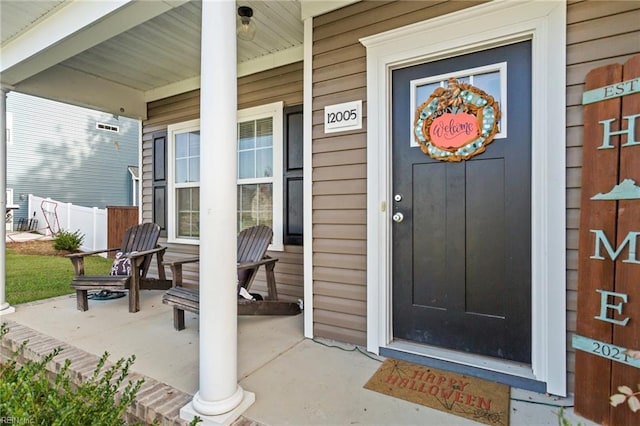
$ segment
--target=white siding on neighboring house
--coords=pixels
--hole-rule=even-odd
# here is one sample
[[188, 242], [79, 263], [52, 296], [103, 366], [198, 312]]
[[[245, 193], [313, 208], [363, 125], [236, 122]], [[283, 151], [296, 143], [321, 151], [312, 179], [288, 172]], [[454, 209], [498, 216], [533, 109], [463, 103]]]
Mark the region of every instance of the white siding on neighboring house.
[[104, 208], [109, 205], [131, 205], [133, 200], [131, 176], [127, 166], [138, 166], [140, 125], [139, 120], [132, 119], [13, 92], [9, 92], [7, 99], [7, 111], [12, 115], [11, 141], [7, 147], [7, 187], [14, 189], [14, 200], [7, 200], [20, 206], [15, 215], [18, 219], [32, 216], [34, 212], [27, 212], [27, 193], [84, 206]]

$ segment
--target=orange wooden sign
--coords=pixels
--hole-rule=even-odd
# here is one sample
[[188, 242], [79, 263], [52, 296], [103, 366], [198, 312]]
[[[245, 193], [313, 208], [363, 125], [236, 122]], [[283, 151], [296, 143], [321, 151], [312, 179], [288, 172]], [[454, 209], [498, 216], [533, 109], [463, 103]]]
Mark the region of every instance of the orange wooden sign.
[[[614, 96], [614, 91], [603, 90], [604, 96], [598, 100], [584, 104], [583, 154], [578, 264], [578, 297], [576, 334], [573, 339], [575, 351], [575, 412], [600, 424], [621, 425], [640, 425], [640, 412], [633, 412], [627, 403], [610, 404], [610, 396], [621, 393], [620, 389], [637, 391], [640, 384], [640, 370], [634, 358], [640, 348], [640, 263], [636, 247], [640, 239], [640, 189], [637, 185], [640, 181], [640, 131], [640, 93], [631, 92], [624, 96]], [[628, 60], [624, 65], [614, 64], [592, 70], [586, 77], [585, 90], [589, 93], [627, 81], [632, 81], [640, 76], [640, 54]], [[617, 399], [627, 399], [624, 395]]]

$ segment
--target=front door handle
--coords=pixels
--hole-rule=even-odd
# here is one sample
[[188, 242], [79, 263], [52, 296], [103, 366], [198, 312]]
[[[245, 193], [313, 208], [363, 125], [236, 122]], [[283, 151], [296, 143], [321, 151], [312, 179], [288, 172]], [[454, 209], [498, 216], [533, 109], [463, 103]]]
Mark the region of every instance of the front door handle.
[[393, 221], [397, 223], [399, 223], [403, 221], [404, 217], [402, 213], [400, 212], [396, 212], [392, 217]]

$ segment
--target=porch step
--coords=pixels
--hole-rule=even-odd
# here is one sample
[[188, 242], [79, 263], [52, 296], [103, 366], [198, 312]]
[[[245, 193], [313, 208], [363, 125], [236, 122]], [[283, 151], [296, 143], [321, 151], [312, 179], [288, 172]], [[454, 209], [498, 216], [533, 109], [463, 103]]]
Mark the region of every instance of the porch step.
[[[58, 373], [63, 366], [66, 358], [70, 360], [69, 374], [77, 384], [90, 378], [99, 360], [97, 356], [74, 347], [62, 341], [43, 334], [23, 325], [10, 321], [6, 321], [9, 331], [2, 339], [0, 343], [0, 359], [7, 359], [26, 341], [25, 349], [17, 360], [20, 365], [29, 359], [39, 360], [59, 346], [63, 351], [47, 365], [47, 369], [54, 375]], [[181, 391], [154, 379], [131, 371], [125, 381], [136, 381], [144, 378], [144, 382], [135, 399], [126, 411], [126, 418], [129, 423], [140, 422], [144, 424], [151, 424], [155, 420], [160, 426], [185, 426], [189, 423], [179, 417], [179, 410], [192, 399], [192, 395]], [[113, 363], [107, 362], [107, 369]]]
[[[8, 360], [17, 349], [26, 341], [22, 354], [16, 360], [19, 365], [30, 359], [38, 360], [45, 356], [58, 347], [63, 350], [47, 366], [48, 371], [56, 375], [64, 365], [66, 358], [71, 361], [68, 372], [73, 381], [78, 384], [90, 378], [99, 360], [98, 356], [84, 351], [66, 343], [18, 323], [3, 319], [10, 331], [0, 340], [0, 361]], [[179, 410], [192, 399], [192, 395], [149, 377], [130, 371], [125, 382], [143, 379], [144, 382], [126, 413], [127, 424], [136, 423], [151, 424], [155, 421], [159, 426], [187, 426], [189, 422], [180, 418]], [[266, 426], [261, 423], [242, 416], [233, 422], [232, 426]], [[107, 361], [105, 367], [109, 368], [113, 364]]]

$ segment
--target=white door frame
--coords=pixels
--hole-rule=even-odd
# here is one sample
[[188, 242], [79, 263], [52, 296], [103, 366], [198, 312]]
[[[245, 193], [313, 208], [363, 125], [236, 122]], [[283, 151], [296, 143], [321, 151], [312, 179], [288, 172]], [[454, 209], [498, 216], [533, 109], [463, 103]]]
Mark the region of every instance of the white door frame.
[[[523, 40], [532, 41], [532, 232], [532, 366], [517, 366], [465, 356], [451, 351], [422, 349], [414, 352], [441, 359], [533, 379], [547, 384], [547, 393], [566, 396], [566, 276], [565, 145], [566, 3], [562, 1], [496, 1], [361, 39], [367, 50], [367, 286], [367, 349], [377, 354], [381, 347], [393, 347], [391, 299], [391, 223], [389, 206], [391, 198], [391, 112], [391, 70], [412, 64], [454, 56]], [[413, 352], [407, 345], [399, 350]]]

